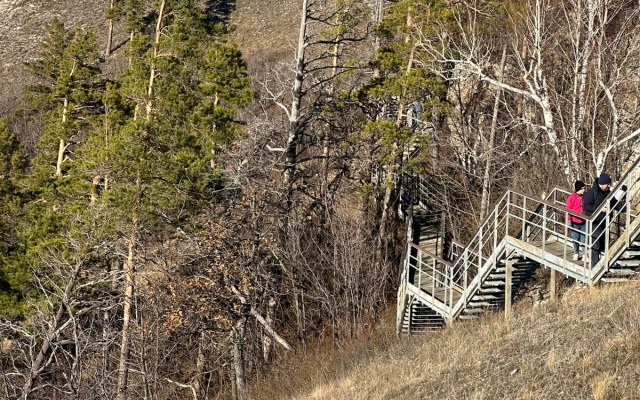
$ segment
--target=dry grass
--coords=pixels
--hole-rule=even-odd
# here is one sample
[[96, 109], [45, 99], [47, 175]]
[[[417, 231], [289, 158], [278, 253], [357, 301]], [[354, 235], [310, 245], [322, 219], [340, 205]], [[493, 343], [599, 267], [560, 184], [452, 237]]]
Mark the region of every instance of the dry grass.
[[[30, 77], [25, 74], [22, 68], [24, 62], [36, 58], [39, 45], [44, 35], [44, 25], [55, 17], [61, 20], [69, 27], [78, 27], [92, 30], [96, 32], [101, 51], [106, 43], [107, 23], [104, 18], [105, 12], [108, 2], [103, 0], [0, 0], [0, 90], [0, 115], [6, 113], [17, 103], [24, 85], [30, 82]], [[231, 10], [231, 22], [237, 27], [232, 37], [238, 44], [246, 58], [251, 71], [263, 70], [266, 64], [272, 65], [280, 61], [291, 62], [294, 52], [294, 42], [297, 37], [300, 9], [300, 3], [296, 0], [228, 0]], [[118, 70], [119, 51], [105, 67], [105, 74], [109, 75]], [[127, 35], [117, 25], [114, 45], [116, 46], [126, 39]]]
[[102, 48], [106, 42], [107, 25], [104, 19], [104, 11], [109, 3], [103, 0], [0, 0], [0, 67], [0, 115], [9, 111], [14, 107], [20, 97], [24, 85], [31, 82], [31, 78], [25, 73], [22, 67], [23, 63], [35, 59], [38, 55], [39, 46], [45, 34], [44, 26], [54, 18], [58, 18], [65, 23], [67, 27], [78, 27], [95, 31], [99, 39], [99, 44]]
[[322, 351], [307, 356], [297, 364], [283, 366], [254, 388], [255, 399], [553, 399], [636, 399], [640, 397], [640, 283], [569, 291], [560, 302], [533, 308], [521, 305], [510, 321], [497, 314], [472, 323], [459, 323], [450, 329], [420, 337], [396, 340], [391, 329], [392, 316], [387, 316], [382, 327], [367, 340], [336, 351]]
[[297, 39], [300, 20], [300, 14], [301, 2], [297, 0], [236, 0], [234, 10], [231, 15], [231, 21], [236, 28], [231, 38], [237, 43], [248, 63], [250, 72], [254, 74], [268, 65], [272, 66], [279, 62], [292, 63], [295, 53], [295, 43]]

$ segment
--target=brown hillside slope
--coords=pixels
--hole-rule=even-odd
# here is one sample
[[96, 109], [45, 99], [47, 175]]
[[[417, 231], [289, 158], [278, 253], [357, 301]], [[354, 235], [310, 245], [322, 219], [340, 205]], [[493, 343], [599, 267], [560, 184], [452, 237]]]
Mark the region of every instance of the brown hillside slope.
[[297, 0], [236, 0], [235, 9], [231, 15], [231, 22], [237, 28], [231, 37], [237, 43], [248, 63], [250, 72], [259, 70], [263, 67], [279, 62], [292, 62], [294, 57], [295, 43], [297, 39], [300, 17], [301, 2]]
[[44, 35], [44, 24], [56, 17], [61, 20], [69, 27], [74, 26], [95, 30], [100, 37], [106, 36], [107, 25], [104, 19], [104, 12], [107, 2], [103, 0], [0, 0], [0, 114], [8, 111], [20, 94], [24, 85], [28, 80], [21, 67], [24, 62], [34, 59], [37, 55], [38, 46]]
[[[107, 24], [104, 18], [104, 11], [108, 4], [106, 0], [0, 0], [0, 114], [9, 111], [19, 97], [23, 87], [30, 79], [23, 74], [22, 64], [37, 57], [38, 46], [44, 35], [43, 25], [54, 18], [60, 19], [69, 27], [79, 27], [94, 30], [98, 36], [101, 49], [106, 42]], [[293, 57], [294, 43], [297, 37], [300, 3], [296, 0], [239, 0], [229, 2], [231, 11], [231, 22], [237, 27], [231, 38], [238, 43], [252, 71], [261, 70], [264, 66], [281, 61], [290, 61]], [[124, 39], [123, 33], [116, 32], [114, 46]], [[112, 57], [119, 58], [117, 50]], [[107, 73], [111, 67], [107, 64]]]
[[256, 398], [305, 399], [496, 399], [640, 399], [640, 281], [625, 285], [569, 291], [560, 302], [532, 308], [522, 303], [510, 321], [505, 322], [502, 315], [496, 315], [471, 323], [458, 323], [451, 329], [424, 336], [395, 340], [389, 328], [383, 336], [371, 339], [371, 344], [306, 360], [304, 366], [283, 367], [255, 388]]

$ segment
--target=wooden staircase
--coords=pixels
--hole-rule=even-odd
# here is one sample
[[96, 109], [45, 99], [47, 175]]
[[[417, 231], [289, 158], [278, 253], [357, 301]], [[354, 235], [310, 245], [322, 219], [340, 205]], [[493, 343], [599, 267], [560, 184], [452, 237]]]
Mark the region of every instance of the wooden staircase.
[[[543, 266], [587, 284], [623, 282], [635, 277], [640, 271], [640, 160], [637, 160], [616, 187], [627, 186], [626, 194], [616, 210], [610, 212], [605, 219], [605, 247], [600, 263], [590, 266], [588, 255], [577, 261], [572, 260], [571, 228], [566, 223], [567, 210], [563, 207], [569, 192], [556, 188], [544, 201], [513, 191], [506, 192], [483, 222], [474, 236], [465, 246], [454, 246], [453, 258], [444, 257], [444, 238], [442, 220], [437, 213], [430, 212], [429, 203], [434, 204], [433, 191], [421, 177], [403, 177], [405, 195], [412, 200], [408, 220], [407, 243], [398, 295], [397, 329], [399, 333], [423, 332], [442, 327], [456, 320], [475, 319], [490, 310], [503, 309], [511, 304], [536, 269]], [[574, 214], [586, 220], [586, 245], [588, 250], [593, 244], [593, 219], [581, 214]], [[611, 202], [614, 195], [610, 195], [604, 202]]]
[[616, 263], [611, 266], [605, 273], [601, 279], [602, 282], [612, 283], [628, 281], [636, 275], [640, 273], [640, 241], [635, 241], [630, 243], [629, 247], [622, 254], [618, 259]]
[[[506, 301], [506, 264], [504, 260], [500, 260], [497, 265], [482, 282], [478, 291], [472, 298], [459, 316], [460, 319], [476, 319], [486, 311], [490, 310], [503, 309]], [[511, 275], [511, 283], [512, 287], [511, 300], [513, 301], [520, 290], [539, 266], [539, 263], [527, 259], [522, 257], [517, 257], [513, 259]]]
[[417, 297], [413, 297], [410, 302], [407, 308], [407, 312], [403, 314], [402, 327], [402, 331], [409, 334], [416, 333], [423, 333], [441, 329], [445, 326], [445, 322], [441, 315], [436, 312], [426, 304], [421, 302]]

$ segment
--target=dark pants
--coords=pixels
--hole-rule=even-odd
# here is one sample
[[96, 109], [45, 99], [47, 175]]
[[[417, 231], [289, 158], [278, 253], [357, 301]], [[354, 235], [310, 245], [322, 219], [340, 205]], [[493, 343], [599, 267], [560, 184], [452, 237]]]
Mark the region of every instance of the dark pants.
[[604, 222], [605, 221], [600, 221], [595, 224], [596, 226], [592, 233], [591, 265], [592, 268], [599, 262], [601, 253], [605, 247]]

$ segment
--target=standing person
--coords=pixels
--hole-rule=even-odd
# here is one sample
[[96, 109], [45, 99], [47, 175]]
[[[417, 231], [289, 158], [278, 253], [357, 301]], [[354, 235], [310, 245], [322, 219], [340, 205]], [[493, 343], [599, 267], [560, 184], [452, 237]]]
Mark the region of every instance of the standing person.
[[[586, 226], [585, 220], [572, 215], [568, 213], [567, 218], [569, 220], [571, 229], [571, 236], [573, 240], [573, 260], [575, 261], [581, 258], [580, 249], [583, 257], [586, 254], [584, 242], [585, 242], [585, 236], [584, 234]], [[581, 213], [583, 212], [583, 195], [585, 194], [586, 188], [585, 183], [578, 179], [574, 184], [575, 191], [571, 193], [566, 202], [565, 207], [568, 210]]]
[[591, 258], [591, 265], [592, 269], [597, 264], [600, 259], [600, 253], [604, 250], [605, 246], [604, 226], [607, 210], [607, 206], [600, 207], [604, 200], [610, 192], [611, 180], [610, 176], [603, 172], [598, 178], [595, 185], [584, 194], [583, 199], [583, 212], [587, 215], [596, 215], [592, 222], [592, 228], [591, 235], [592, 239]]

